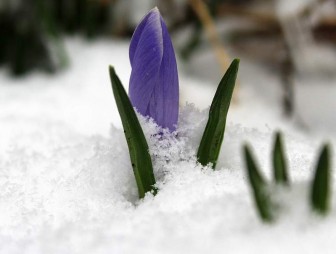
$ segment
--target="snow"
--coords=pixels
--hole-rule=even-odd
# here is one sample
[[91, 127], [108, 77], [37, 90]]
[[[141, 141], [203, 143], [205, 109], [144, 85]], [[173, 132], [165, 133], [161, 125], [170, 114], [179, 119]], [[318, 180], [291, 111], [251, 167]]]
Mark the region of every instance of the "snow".
[[[72, 63], [70, 68], [54, 77], [39, 73], [32, 74], [24, 79], [13, 79], [2, 69], [0, 77], [0, 253], [98, 253], [304, 253], [334, 253], [336, 232], [336, 203], [334, 194], [331, 214], [325, 218], [321, 218], [312, 213], [308, 206], [309, 184], [311, 180], [318, 150], [322, 141], [328, 139], [335, 146], [335, 131], [322, 132], [311, 122], [310, 129], [303, 131], [296, 122], [284, 119], [281, 114], [278, 81], [273, 75], [263, 72], [262, 68], [242, 59], [241, 63], [239, 96], [238, 102], [231, 107], [223, 145], [216, 171], [199, 165], [195, 162], [195, 154], [207, 119], [208, 107], [217, 84], [188, 76], [186, 71], [180, 71], [180, 78], [182, 98], [178, 130], [178, 136], [167, 134], [162, 138], [157, 138], [158, 128], [153, 122], [139, 116], [150, 146], [159, 193], [154, 197], [149, 193], [144, 200], [138, 200], [137, 190], [121, 125], [112, 94], [108, 73], [108, 65], [113, 64], [123, 83], [127, 87], [130, 71], [128, 59], [128, 41], [102, 40], [90, 43], [73, 38], [66, 42]], [[285, 132], [285, 142], [293, 185], [290, 191], [281, 190], [279, 200], [283, 205], [280, 218], [272, 225], [264, 225], [257, 216], [246, 179], [245, 170], [241, 154], [241, 146], [246, 140], [252, 145], [259, 163], [266, 175], [270, 176], [270, 152], [273, 140], [273, 131], [280, 128]]]

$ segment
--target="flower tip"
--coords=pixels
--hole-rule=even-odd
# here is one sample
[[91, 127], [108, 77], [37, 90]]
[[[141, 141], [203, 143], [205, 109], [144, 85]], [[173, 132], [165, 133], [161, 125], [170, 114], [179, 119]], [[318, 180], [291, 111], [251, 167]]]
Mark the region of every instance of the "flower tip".
[[160, 13], [160, 12], [157, 6], [154, 7], [154, 8], [149, 11], [151, 12], [155, 12]]
[[154, 16], [158, 19], [160, 19], [161, 15], [159, 10], [158, 7], [155, 7], [149, 11], [144, 17], [143, 19], [144, 19], [149, 16], [153, 15]]

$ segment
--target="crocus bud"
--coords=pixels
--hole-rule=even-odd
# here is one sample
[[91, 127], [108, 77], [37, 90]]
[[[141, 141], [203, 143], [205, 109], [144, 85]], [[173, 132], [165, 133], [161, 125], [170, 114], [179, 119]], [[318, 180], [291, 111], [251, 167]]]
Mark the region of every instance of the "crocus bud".
[[151, 117], [155, 120], [157, 124], [172, 131], [176, 129], [178, 119], [179, 97], [179, 86], [176, 59], [172, 43], [166, 26], [159, 12], [158, 8], [154, 8], [145, 16], [135, 30], [131, 40], [129, 54], [132, 70], [130, 79], [129, 94], [132, 104], [142, 115]]

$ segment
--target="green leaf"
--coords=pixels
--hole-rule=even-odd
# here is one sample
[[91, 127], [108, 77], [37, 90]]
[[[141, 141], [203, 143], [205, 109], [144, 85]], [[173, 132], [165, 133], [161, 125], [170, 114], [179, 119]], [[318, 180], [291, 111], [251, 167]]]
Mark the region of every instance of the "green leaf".
[[283, 184], [288, 185], [289, 183], [289, 179], [287, 171], [287, 163], [286, 158], [284, 153], [284, 149], [282, 135], [280, 132], [277, 132], [273, 151], [273, 170], [275, 182], [279, 184]]
[[311, 199], [311, 205], [314, 210], [321, 214], [325, 214], [329, 211], [330, 195], [330, 172], [331, 168], [330, 157], [330, 148], [328, 144], [323, 146], [317, 165], [314, 179], [312, 184]]
[[109, 69], [113, 92], [117, 106], [122, 122], [123, 127], [129, 150], [130, 157], [139, 193], [139, 197], [142, 198], [144, 197], [146, 192], [150, 191], [155, 195], [157, 191], [155, 187], [154, 188], [155, 182], [153, 168], [148, 146], [143, 132], [132, 105], [124, 88], [121, 82], [115, 72], [114, 68], [111, 65]]
[[264, 178], [259, 171], [255, 162], [253, 158], [252, 154], [248, 145], [245, 145], [244, 148], [245, 161], [247, 169], [248, 177], [254, 196], [255, 202], [259, 215], [263, 221], [268, 222], [272, 222], [274, 219], [274, 217], [271, 210], [272, 206], [270, 198], [267, 192], [267, 184]]
[[218, 87], [210, 108], [209, 114], [209, 118], [204, 132], [201, 141], [197, 154], [198, 162], [205, 166], [210, 163], [212, 163], [212, 167], [215, 168], [223, 140], [226, 123], [226, 119], [232, 96], [235, 85], [239, 64], [239, 60], [235, 59], [231, 64], [221, 81]]

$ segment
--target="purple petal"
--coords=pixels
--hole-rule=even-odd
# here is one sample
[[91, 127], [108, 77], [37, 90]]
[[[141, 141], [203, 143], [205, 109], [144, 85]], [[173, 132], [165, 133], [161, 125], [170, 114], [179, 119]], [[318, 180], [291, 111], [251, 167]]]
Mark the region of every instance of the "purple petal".
[[154, 98], [155, 103], [151, 99], [148, 115], [152, 116], [162, 127], [168, 128], [172, 131], [176, 129], [178, 119], [179, 99], [179, 85], [177, 67], [173, 46], [169, 35], [168, 30], [164, 22], [161, 17], [162, 34], [163, 38], [163, 49], [164, 49], [162, 58], [157, 86], [155, 88], [152, 98]]
[[139, 26], [140, 32], [137, 28], [131, 41], [130, 52], [130, 57], [132, 69], [130, 80], [129, 94], [132, 103], [142, 115], [146, 115], [147, 110], [154, 88], [157, 83], [158, 75], [163, 53], [162, 32], [161, 33], [160, 14], [156, 11], [151, 11], [142, 21]]
[[133, 61], [137, 46], [139, 41], [141, 37], [141, 35], [147, 23], [148, 19], [151, 16], [155, 16], [153, 17], [154, 19], [156, 14], [154, 9], [153, 9], [142, 19], [134, 32], [131, 41], [129, 51], [129, 56], [131, 64], [132, 65], [133, 65]]
[[159, 125], [172, 131], [176, 129], [178, 117], [179, 90], [178, 85], [178, 78], [176, 61], [173, 46], [166, 26], [157, 8], [153, 8], [142, 20], [136, 29], [131, 40], [130, 51], [130, 60], [132, 68], [129, 91], [130, 98], [133, 105], [143, 115], [152, 117]]

